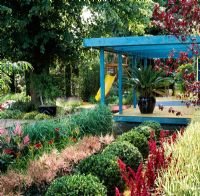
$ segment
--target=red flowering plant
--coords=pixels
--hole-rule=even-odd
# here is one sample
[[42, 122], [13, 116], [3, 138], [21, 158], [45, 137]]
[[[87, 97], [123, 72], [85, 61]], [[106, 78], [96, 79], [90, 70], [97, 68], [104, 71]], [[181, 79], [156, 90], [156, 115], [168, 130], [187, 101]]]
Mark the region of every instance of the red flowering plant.
[[[200, 47], [196, 39], [195, 35], [198, 35], [200, 32], [200, 8], [199, 1], [197, 0], [168, 0], [164, 7], [161, 6], [157, 3], [155, 4], [153, 13], [153, 17], [154, 19], [153, 24], [168, 34], [174, 35], [179, 41], [183, 43], [187, 41], [191, 42], [190, 46], [188, 46], [188, 51], [192, 52], [194, 56], [198, 56], [200, 52]], [[193, 73], [189, 73], [185, 72], [187, 73], [183, 73], [183, 78], [187, 81], [189, 80], [187, 88], [190, 90], [188, 92], [198, 91], [198, 84], [194, 83], [193, 84], [194, 79], [194, 75]], [[187, 59], [185, 55], [184, 56], [183, 54], [182, 59]], [[199, 102], [199, 99], [196, 101]]]
[[28, 152], [28, 147], [30, 140], [28, 135], [24, 136], [23, 137], [23, 132], [21, 127], [18, 123], [13, 131], [10, 131], [5, 129], [1, 129], [0, 132], [0, 169], [4, 170], [13, 159], [18, 158], [27, 154]]
[[[164, 131], [164, 130], [160, 132], [160, 134], [159, 144], [153, 139], [154, 137], [154, 133], [152, 133], [150, 139], [148, 143], [150, 152], [145, 164], [141, 163], [138, 168], [137, 171], [132, 170], [129, 166], [128, 168], [125, 163], [119, 159], [118, 162], [122, 177], [130, 191], [130, 195], [133, 196], [148, 196], [152, 195], [152, 192], [156, 194], [156, 190], [155, 181], [158, 175], [160, 169], [167, 169], [168, 166], [171, 161], [172, 155], [172, 154], [166, 156], [165, 153], [164, 143], [166, 142], [171, 143], [176, 141], [177, 137], [177, 133], [172, 134], [172, 136], [168, 138], [169, 132], [170, 131]], [[116, 190], [116, 196], [121, 196], [120, 192], [117, 187]], [[181, 134], [183, 134], [183, 129], [181, 129]]]
[[[185, 52], [180, 52], [178, 58], [174, 58], [174, 52], [172, 51], [167, 59], [154, 59], [154, 70], [157, 71], [163, 71], [167, 77], [172, 77], [174, 82], [176, 82], [178, 85], [182, 93], [186, 93], [186, 83], [190, 82], [190, 83], [194, 81], [195, 79], [194, 68], [192, 64], [193, 62], [193, 60], [189, 58], [187, 53]], [[173, 89], [175, 88], [173, 87], [172, 87]]]
[[153, 17], [154, 19], [153, 24], [163, 30], [169, 34], [175, 35], [181, 42], [185, 42], [187, 39], [191, 39], [192, 43], [189, 49], [194, 53], [192, 54], [198, 55], [200, 50], [199, 46], [196, 42], [196, 38], [190, 35], [195, 35], [199, 33], [200, 31], [200, 6], [198, 0], [168, 0], [166, 4], [163, 8], [157, 3], [155, 4], [153, 13]]
[[195, 99], [191, 101], [194, 106], [199, 105], [200, 105], [200, 81], [194, 81], [193, 83], [187, 82], [186, 88], [186, 92], [187, 90], [188, 94], [191, 93], [194, 95], [192, 96], [196, 96], [196, 101]]

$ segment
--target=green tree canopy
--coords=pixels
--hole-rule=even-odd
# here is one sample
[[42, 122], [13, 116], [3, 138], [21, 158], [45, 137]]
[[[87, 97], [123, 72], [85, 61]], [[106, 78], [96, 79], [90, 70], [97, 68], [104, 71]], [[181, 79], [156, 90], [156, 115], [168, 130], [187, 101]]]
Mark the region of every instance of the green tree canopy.
[[[21, 60], [29, 62], [33, 67], [33, 72], [27, 75], [26, 79], [30, 79], [30, 91], [32, 99], [36, 100], [36, 94], [32, 84], [34, 83], [32, 75], [44, 72], [48, 74], [50, 67], [57, 63], [65, 65], [65, 72], [68, 92], [67, 95], [70, 95], [70, 85], [72, 68], [78, 64], [83, 64], [79, 62], [84, 59], [84, 53], [82, 49], [82, 38], [87, 37], [114, 36], [139, 35], [144, 34], [144, 29], [148, 24], [150, 19], [152, 7], [152, 1], [150, 0], [105, 1], [97, 1], [89, 0], [85, 1], [75, 0], [19, 0], [15, 1], [5, 0], [0, 0], [0, 17], [1, 21], [0, 26], [0, 42], [1, 46], [0, 51], [0, 58], [10, 59], [13, 61], [17, 61]], [[88, 21], [84, 21], [83, 17], [86, 7], [92, 14]]]

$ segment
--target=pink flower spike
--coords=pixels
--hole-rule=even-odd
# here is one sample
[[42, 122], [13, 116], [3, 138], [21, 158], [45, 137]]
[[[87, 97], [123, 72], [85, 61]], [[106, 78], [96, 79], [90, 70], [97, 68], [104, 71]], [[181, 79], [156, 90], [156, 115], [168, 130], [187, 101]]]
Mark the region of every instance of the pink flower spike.
[[6, 132], [2, 129], [0, 129], [0, 135], [4, 134]]
[[120, 196], [120, 193], [118, 188], [116, 186], [115, 191], [115, 196]]
[[20, 124], [17, 124], [15, 128], [14, 133], [15, 135], [22, 136], [22, 130]]
[[29, 135], [26, 135], [23, 140], [23, 144], [26, 145], [28, 145], [30, 141]]

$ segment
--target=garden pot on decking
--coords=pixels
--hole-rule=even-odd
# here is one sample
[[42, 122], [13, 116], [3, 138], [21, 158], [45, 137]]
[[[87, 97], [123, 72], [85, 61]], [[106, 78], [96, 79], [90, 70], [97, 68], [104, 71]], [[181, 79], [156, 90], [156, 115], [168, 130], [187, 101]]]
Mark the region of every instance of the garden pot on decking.
[[151, 96], [153, 97], [146, 97], [140, 96], [138, 101], [138, 105], [141, 113], [144, 114], [152, 114], [154, 110], [156, 102], [156, 101], [155, 97]]

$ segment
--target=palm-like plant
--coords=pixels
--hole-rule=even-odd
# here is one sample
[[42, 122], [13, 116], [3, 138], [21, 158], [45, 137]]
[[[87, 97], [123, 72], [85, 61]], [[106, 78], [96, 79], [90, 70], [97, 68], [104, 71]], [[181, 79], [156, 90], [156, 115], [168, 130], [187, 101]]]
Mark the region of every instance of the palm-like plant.
[[128, 84], [132, 86], [139, 92], [140, 96], [145, 97], [150, 97], [154, 95], [156, 93], [160, 94], [164, 94], [166, 87], [168, 87], [173, 81], [172, 79], [168, 77], [164, 77], [164, 75], [162, 71], [154, 71], [152, 68], [152, 66], [145, 66], [147, 67], [140, 66], [140, 68], [134, 68], [132, 71], [132, 78], [129, 78], [128, 80]]

